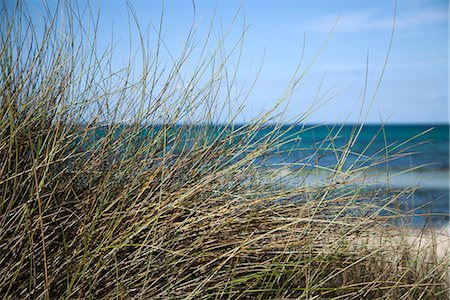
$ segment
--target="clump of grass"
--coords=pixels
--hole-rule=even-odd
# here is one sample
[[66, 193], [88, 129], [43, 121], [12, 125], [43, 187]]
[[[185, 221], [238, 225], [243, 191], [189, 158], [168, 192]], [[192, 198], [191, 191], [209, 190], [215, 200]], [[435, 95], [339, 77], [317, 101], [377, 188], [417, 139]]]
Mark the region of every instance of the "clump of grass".
[[[188, 35], [185, 48], [169, 68], [162, 68], [160, 62], [164, 43], [159, 38], [152, 53], [141, 44], [144, 65], [139, 76], [133, 78], [133, 63], [118, 73], [111, 70], [112, 48], [98, 54], [95, 50], [95, 29], [90, 34], [81, 24], [83, 17], [70, 5], [61, 3], [56, 12], [44, 15], [44, 26], [37, 25], [21, 1], [12, 8], [3, 2], [1, 27], [0, 184], [0, 292], [5, 298], [149, 298], [153, 299], [252, 298], [341, 298], [345, 299], [376, 298], [446, 298], [448, 289], [448, 255], [438, 255], [436, 241], [426, 248], [401, 241], [389, 220], [400, 215], [392, 207], [402, 194], [363, 189], [357, 182], [359, 174], [377, 162], [343, 169], [343, 162], [351, 152], [350, 144], [333, 149], [332, 137], [322, 144], [339, 158], [326, 183], [320, 186], [307, 185], [302, 180], [292, 186], [280, 179], [281, 169], [262, 167], [266, 157], [274, 154], [294, 138], [288, 134], [295, 126], [266, 125], [280, 120], [271, 111], [256, 118], [246, 125], [234, 126], [233, 119], [240, 111], [224, 111], [222, 99], [231, 105], [235, 99], [231, 95], [235, 79], [227, 66], [221, 40], [212, 52], [205, 49], [189, 79], [181, 75], [195, 42], [193, 30]], [[311, 161], [307, 158], [290, 176], [304, 176]], [[287, 96], [296, 89], [302, 74], [296, 74], [287, 91]], [[229, 124], [220, 124], [223, 115], [228, 115]]]

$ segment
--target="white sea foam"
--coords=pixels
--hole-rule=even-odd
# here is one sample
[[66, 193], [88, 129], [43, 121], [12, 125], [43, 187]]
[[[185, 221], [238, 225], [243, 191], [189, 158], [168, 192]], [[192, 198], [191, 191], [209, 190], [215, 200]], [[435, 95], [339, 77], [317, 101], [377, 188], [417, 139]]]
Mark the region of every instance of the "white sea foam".
[[424, 189], [437, 190], [449, 190], [449, 170], [422, 170], [420, 171], [406, 171], [389, 172], [373, 172], [373, 178], [381, 184], [384, 184], [394, 188], [402, 188], [415, 187]]
[[282, 179], [294, 185], [301, 184], [305, 184], [313, 186], [321, 186], [329, 184], [333, 181], [338, 182], [346, 182], [354, 184], [365, 184], [390, 187], [399, 189], [404, 188], [418, 188], [432, 190], [449, 190], [449, 170], [440, 170], [400, 171], [396, 170], [388, 172], [381, 170], [373, 170], [351, 174], [350, 175], [346, 172], [339, 173], [334, 171], [321, 169], [308, 171], [294, 172], [287, 169], [281, 169], [275, 179]]

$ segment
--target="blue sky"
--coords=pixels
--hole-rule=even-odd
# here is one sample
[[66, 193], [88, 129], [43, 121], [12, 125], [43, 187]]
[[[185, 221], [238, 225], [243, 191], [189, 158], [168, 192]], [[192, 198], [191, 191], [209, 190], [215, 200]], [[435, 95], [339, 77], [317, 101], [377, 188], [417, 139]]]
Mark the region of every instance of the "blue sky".
[[[439, 123], [448, 122], [448, 1], [428, 0], [396, 0], [396, 23], [392, 47], [382, 81], [372, 106], [367, 110], [374, 94], [387, 56], [394, 18], [394, 0], [367, 1], [345, 0], [330, 1], [318, 0], [290, 1], [286, 0], [260, 1], [253, 0], [241, 1], [228, 0], [224, 1], [195, 1], [196, 12], [194, 23], [197, 29], [196, 37], [200, 43], [204, 38], [213, 16], [215, 29], [232, 27], [225, 46], [230, 48], [240, 38], [243, 26], [248, 25], [244, 40], [239, 69], [236, 81], [239, 86], [249, 86], [261, 67], [258, 79], [238, 121], [246, 121], [256, 114], [268, 109], [277, 101], [288, 83], [299, 61], [303, 46], [305, 51], [300, 70], [305, 69], [314, 61], [303, 79], [301, 87], [292, 97], [288, 108], [287, 119], [303, 113], [311, 104], [320, 86], [319, 94], [326, 102], [307, 118], [307, 122], [340, 122]], [[130, 0], [140, 23], [144, 28], [149, 25], [157, 26], [164, 5], [163, 34], [164, 41], [174, 56], [183, 45], [186, 33], [194, 17], [192, 1], [156, 1]], [[99, 48], [109, 43], [112, 37], [117, 44], [116, 49], [117, 61], [125, 63], [129, 57], [129, 42], [131, 33], [134, 47], [139, 43], [134, 30], [129, 28], [127, 6], [123, 0], [99, 1], [100, 13]], [[363, 102], [366, 70], [368, 75], [366, 97]], [[230, 68], [237, 63], [237, 55], [230, 58]], [[335, 28], [328, 42], [323, 46], [335, 23]], [[360, 113], [362, 104], [364, 113], [361, 120]], [[91, 1], [93, 8], [99, 4]], [[314, 60], [315, 55], [320, 52], [318, 58]]]

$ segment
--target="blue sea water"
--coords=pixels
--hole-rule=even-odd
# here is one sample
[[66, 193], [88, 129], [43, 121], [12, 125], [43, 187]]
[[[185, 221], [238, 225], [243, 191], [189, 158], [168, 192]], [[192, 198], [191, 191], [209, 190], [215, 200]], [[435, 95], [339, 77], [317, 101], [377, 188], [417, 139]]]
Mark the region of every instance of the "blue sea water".
[[[369, 177], [376, 181], [375, 186], [386, 185], [387, 189], [401, 190], [415, 187], [415, 192], [406, 195], [402, 203], [404, 211], [414, 210], [414, 214], [407, 223], [413, 226], [443, 226], [449, 222], [449, 126], [428, 124], [416, 125], [408, 124], [392, 125], [299, 125], [268, 125], [258, 130], [253, 137], [256, 144], [270, 137], [273, 141], [271, 150], [264, 156], [255, 161], [258, 166], [275, 170], [280, 169], [280, 173], [290, 170], [312, 170], [320, 168], [339, 169], [347, 173], [356, 170], [366, 170]], [[229, 132], [233, 136], [246, 124], [233, 126], [215, 125], [176, 125], [173, 130], [182, 132], [185, 140], [179, 145], [170, 144], [169, 138], [167, 148], [175, 149], [179, 146], [180, 151], [191, 146], [192, 141], [198, 141], [198, 135], [205, 137], [207, 143], [221, 138], [223, 132]], [[139, 138], [152, 140], [152, 135], [160, 130], [162, 125], [141, 127], [141, 135], [136, 137], [139, 144]], [[96, 132], [97, 138], [103, 136], [101, 129]], [[316, 172], [320, 177], [324, 173]]]
[[[412, 187], [416, 188], [415, 192], [406, 199], [404, 203], [405, 209], [415, 210], [415, 214], [410, 221], [411, 226], [441, 226], [447, 224], [449, 220], [449, 126], [428, 124], [422, 125], [403, 124], [401, 125], [333, 125], [329, 126], [321, 125], [294, 126], [291, 128], [286, 126], [280, 131], [285, 137], [289, 137], [290, 142], [284, 144], [268, 158], [260, 163], [273, 167], [288, 166], [295, 169], [307, 166], [311, 168], [318, 166], [334, 168], [341, 163], [342, 170], [350, 170], [367, 166], [370, 173], [379, 178], [385, 178], [384, 182], [392, 188], [402, 189]], [[261, 136], [273, 129], [273, 125], [260, 131]], [[351, 149], [350, 153], [344, 149]]]

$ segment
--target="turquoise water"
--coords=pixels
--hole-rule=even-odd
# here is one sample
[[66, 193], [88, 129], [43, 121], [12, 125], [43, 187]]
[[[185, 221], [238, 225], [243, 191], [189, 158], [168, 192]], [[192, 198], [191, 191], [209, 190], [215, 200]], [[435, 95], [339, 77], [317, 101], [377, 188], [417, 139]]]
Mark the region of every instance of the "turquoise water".
[[[298, 125], [294, 126], [286, 125], [281, 126], [269, 125], [258, 130], [253, 137], [254, 141], [261, 141], [270, 136], [277, 141], [267, 154], [255, 161], [259, 167], [271, 169], [280, 169], [280, 173], [292, 171], [313, 169], [317, 170], [317, 166], [333, 169], [340, 168], [345, 172], [365, 169], [368, 180], [376, 187], [399, 190], [414, 187], [416, 191], [402, 199], [405, 210], [416, 209], [415, 215], [408, 222], [413, 226], [422, 226], [427, 225], [439, 226], [447, 224], [449, 220], [449, 127], [444, 125], [366, 125], [362, 126], [346, 125]], [[206, 145], [229, 134], [233, 136], [239, 133], [242, 125], [226, 127], [220, 125], [212, 126], [200, 125], [196, 126], [180, 125], [170, 129], [182, 134], [183, 138], [176, 141], [168, 138], [167, 148], [177, 151], [191, 147], [193, 142], [203, 138]], [[141, 127], [141, 132], [136, 138], [137, 143], [152, 140], [152, 136], [160, 130], [161, 126]], [[327, 176], [326, 172], [315, 172], [317, 179], [311, 175], [310, 182], [320, 184], [322, 178]], [[104, 136], [100, 128], [93, 139]], [[274, 128], [279, 131], [273, 135]], [[239, 137], [234, 141], [239, 142]], [[295, 179], [291, 184], [296, 184]]]
[[[418, 167], [422, 170], [449, 170], [449, 127], [442, 125], [387, 125], [383, 127], [379, 125], [365, 125], [361, 129], [352, 147], [352, 151], [356, 154], [363, 154], [369, 164], [383, 157], [387, 158], [388, 163], [376, 164], [375, 168], [405, 169]], [[292, 136], [292, 141], [280, 147], [278, 159], [275, 157], [269, 162], [274, 163], [285, 161], [294, 162], [304, 159], [316, 152], [317, 164], [331, 166], [337, 163], [335, 151], [343, 148], [358, 132], [359, 128], [351, 125], [319, 126], [309, 126], [297, 126], [289, 130], [284, 134]], [[347, 166], [356, 160], [358, 155], [350, 155], [346, 161]], [[273, 127], [269, 126], [260, 134], [270, 131]]]
[[[292, 137], [292, 141], [273, 152], [273, 156], [261, 161], [265, 166], [289, 166], [294, 169], [306, 166], [313, 168], [318, 165], [333, 168], [345, 157], [345, 161], [342, 166], [345, 171], [370, 166], [369, 173], [380, 185], [384, 184], [393, 189], [401, 189], [412, 187], [418, 188], [412, 195], [404, 200], [404, 206], [410, 209], [416, 209], [416, 214], [410, 221], [413, 226], [433, 225], [438, 226], [447, 224], [449, 219], [449, 125], [431, 125], [366, 125], [362, 127], [349, 125], [321, 126], [296, 126], [288, 130], [285, 134]], [[346, 156], [343, 151], [350, 143], [352, 152]], [[274, 128], [270, 126], [261, 131], [261, 135]]]

